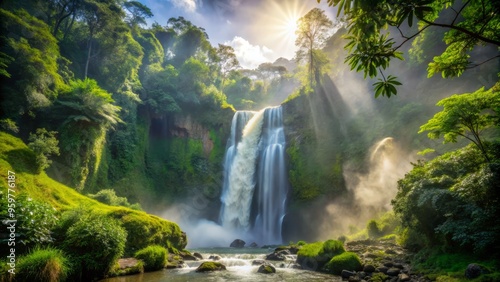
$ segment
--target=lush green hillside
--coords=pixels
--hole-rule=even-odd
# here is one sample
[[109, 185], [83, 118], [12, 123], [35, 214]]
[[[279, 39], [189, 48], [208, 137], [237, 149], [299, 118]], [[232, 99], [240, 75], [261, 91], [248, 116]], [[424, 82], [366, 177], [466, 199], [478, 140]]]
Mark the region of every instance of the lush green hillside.
[[[142, 211], [133, 210], [129, 208], [106, 205], [83, 195], [71, 188], [51, 179], [43, 172], [39, 174], [35, 173], [35, 155], [20, 139], [4, 132], [0, 132], [0, 163], [2, 202], [7, 202], [8, 173], [15, 172], [15, 183], [14, 194], [17, 198], [21, 194], [26, 194], [34, 200], [47, 203], [57, 210], [56, 216], [64, 211], [82, 208], [120, 221], [128, 232], [127, 250], [132, 251], [142, 248], [153, 243], [181, 250], [185, 247], [187, 243], [185, 235], [177, 224], [146, 213]], [[2, 204], [2, 208], [7, 206]]]

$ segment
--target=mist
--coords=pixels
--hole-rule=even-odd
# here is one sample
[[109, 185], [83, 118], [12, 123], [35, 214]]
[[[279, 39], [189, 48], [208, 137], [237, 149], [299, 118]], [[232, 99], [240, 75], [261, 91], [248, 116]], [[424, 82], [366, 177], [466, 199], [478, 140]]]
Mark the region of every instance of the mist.
[[352, 197], [351, 199], [346, 198], [340, 199], [326, 205], [324, 210], [326, 217], [333, 220], [327, 221], [323, 224], [321, 233], [326, 236], [347, 234], [365, 226], [368, 221], [377, 217], [388, 211], [392, 210], [391, 201], [395, 196], [397, 192], [397, 181], [402, 178], [412, 167], [411, 162], [416, 160], [416, 154], [409, 152], [401, 147], [395, 138], [387, 137], [375, 143], [371, 148], [367, 157], [368, 168], [366, 172], [360, 172], [352, 168], [352, 164], [348, 162], [344, 167], [344, 176], [347, 188]]

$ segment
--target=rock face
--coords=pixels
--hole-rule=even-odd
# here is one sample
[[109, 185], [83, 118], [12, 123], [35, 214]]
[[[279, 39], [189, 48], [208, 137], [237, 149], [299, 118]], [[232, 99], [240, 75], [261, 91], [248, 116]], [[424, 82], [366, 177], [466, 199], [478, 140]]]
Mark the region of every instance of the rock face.
[[237, 248], [243, 248], [245, 246], [246, 242], [240, 239], [237, 239], [233, 241], [230, 245], [230, 247]]
[[218, 262], [203, 262], [196, 270], [196, 272], [204, 272], [215, 271], [219, 271], [226, 270], [226, 266]]
[[259, 273], [267, 274], [276, 273], [276, 271], [275, 267], [270, 264], [264, 264], [259, 267], [258, 272]]
[[214, 143], [210, 136], [210, 131], [197, 122], [189, 115], [185, 116], [181, 115], [175, 115], [169, 126], [169, 132], [172, 136], [184, 138], [190, 138], [200, 140], [202, 141], [204, 154], [208, 156], [214, 147]]

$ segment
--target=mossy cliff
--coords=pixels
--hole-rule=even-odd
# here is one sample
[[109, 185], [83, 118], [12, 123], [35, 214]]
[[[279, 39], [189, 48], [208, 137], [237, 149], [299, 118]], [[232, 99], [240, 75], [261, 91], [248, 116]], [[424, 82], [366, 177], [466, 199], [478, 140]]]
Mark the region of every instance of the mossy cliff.
[[222, 161], [231, 120], [234, 110], [230, 107], [219, 110], [215, 117], [210, 117], [202, 111], [197, 111], [196, 115], [189, 112], [158, 115], [153, 114], [145, 107], [137, 107], [137, 115], [130, 115], [130, 120], [109, 132], [106, 137], [93, 147], [95, 152], [86, 159], [89, 166], [82, 166], [79, 173], [87, 176], [84, 178], [75, 178], [61, 160], [57, 158], [47, 174], [60, 181], [68, 184], [81, 183], [75, 186], [85, 193], [95, 193], [103, 189], [114, 189], [119, 196], [127, 197], [130, 203], [141, 202], [149, 210], [186, 198], [202, 191], [209, 191], [211, 196], [218, 198], [222, 176]]

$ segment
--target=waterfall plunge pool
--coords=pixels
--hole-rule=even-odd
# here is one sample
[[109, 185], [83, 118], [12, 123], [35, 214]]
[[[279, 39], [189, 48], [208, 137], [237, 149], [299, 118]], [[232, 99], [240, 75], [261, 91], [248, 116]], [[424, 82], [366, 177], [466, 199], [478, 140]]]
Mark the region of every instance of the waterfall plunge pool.
[[[257, 282], [264, 281], [290, 281], [294, 282], [311, 281], [342, 281], [341, 277], [323, 273], [305, 270], [295, 269], [290, 267], [295, 260], [295, 256], [291, 256], [287, 261], [265, 261], [272, 264], [276, 267], [276, 273], [272, 274], [262, 274], [257, 272], [259, 266], [252, 265], [253, 260], [264, 260], [267, 254], [272, 253], [273, 249], [251, 248], [245, 248], [241, 249], [233, 248], [201, 248], [188, 250], [193, 253], [197, 252], [203, 255], [204, 260], [192, 261], [186, 261], [185, 267], [174, 269], [165, 269], [158, 271], [126, 276], [117, 277], [101, 280], [101, 282], [174, 282], [201, 281], [253, 281]], [[221, 257], [220, 262], [226, 266], [227, 271], [219, 271], [202, 273], [198, 273], [194, 270], [204, 261], [213, 261], [208, 259], [212, 255], [217, 255]]]

